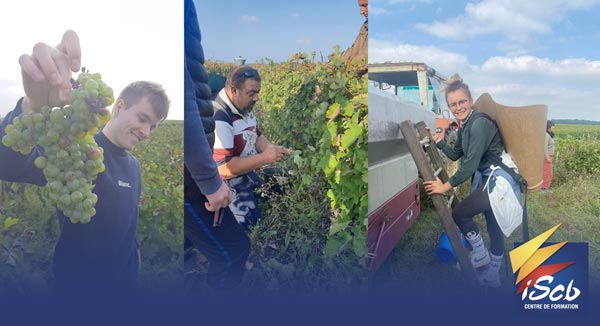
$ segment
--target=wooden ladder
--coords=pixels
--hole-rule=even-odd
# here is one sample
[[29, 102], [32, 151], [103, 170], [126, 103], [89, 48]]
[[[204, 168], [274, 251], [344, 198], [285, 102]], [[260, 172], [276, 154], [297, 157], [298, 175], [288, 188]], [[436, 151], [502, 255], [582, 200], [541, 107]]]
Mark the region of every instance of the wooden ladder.
[[[442, 159], [432, 140], [424, 122], [414, 124], [409, 119], [400, 124], [400, 128], [402, 133], [420, 174], [424, 181], [431, 181], [439, 177], [442, 182], [447, 182], [449, 177], [444, 167]], [[467, 253], [457, 232], [457, 227], [452, 218], [451, 209], [458, 200], [458, 194], [457, 190], [453, 188], [448, 195], [436, 194], [430, 196], [432, 200], [438, 216], [452, 246], [462, 271], [467, 281], [474, 287], [479, 287], [477, 273], [471, 263]]]

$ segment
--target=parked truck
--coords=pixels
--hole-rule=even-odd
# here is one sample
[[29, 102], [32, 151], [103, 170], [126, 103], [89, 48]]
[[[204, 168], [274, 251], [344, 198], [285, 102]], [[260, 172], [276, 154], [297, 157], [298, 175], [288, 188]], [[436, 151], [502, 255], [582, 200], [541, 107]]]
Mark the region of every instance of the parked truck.
[[449, 127], [453, 121], [450, 117], [445, 99], [439, 92], [446, 78], [435, 70], [422, 63], [404, 62], [400, 63], [376, 63], [368, 65], [369, 73], [369, 133], [368, 238], [368, 248], [369, 252], [368, 267], [371, 274], [376, 271], [420, 213], [420, 202], [418, 176], [418, 171], [398, 126], [402, 121], [409, 120], [415, 122], [424, 121], [429, 128], [444, 136], [450, 131]]

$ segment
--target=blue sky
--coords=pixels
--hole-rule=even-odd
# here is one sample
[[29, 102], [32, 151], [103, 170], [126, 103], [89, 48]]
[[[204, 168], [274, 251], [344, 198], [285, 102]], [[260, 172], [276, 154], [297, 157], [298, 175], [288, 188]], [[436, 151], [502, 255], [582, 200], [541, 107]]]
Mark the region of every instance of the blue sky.
[[600, 86], [600, 0], [532, 0], [526, 1], [516, 0], [451, 1], [435, 0], [371, 0], [369, 4], [369, 62], [398, 61], [415, 61], [424, 62], [448, 77], [458, 72], [470, 86], [475, 99], [484, 92], [489, 92], [497, 102], [512, 106], [535, 104], [547, 104], [549, 108], [548, 118], [553, 119], [579, 119], [600, 120], [600, 103], [598, 99]]
[[316, 52], [316, 59], [320, 59], [320, 53], [326, 59], [333, 51], [334, 45], [339, 45], [342, 51], [351, 46], [359, 31], [361, 25], [365, 20], [359, 11], [358, 2], [354, 0], [331, 0], [327, 1], [303, 0], [279, 1], [272, 0], [258, 1], [229, 1], [195, 0], [202, 36], [202, 41], [206, 59], [233, 62], [234, 58], [240, 56], [247, 59], [247, 63], [252, 63], [265, 58], [269, 58], [278, 62], [286, 61], [292, 55], [298, 52]]

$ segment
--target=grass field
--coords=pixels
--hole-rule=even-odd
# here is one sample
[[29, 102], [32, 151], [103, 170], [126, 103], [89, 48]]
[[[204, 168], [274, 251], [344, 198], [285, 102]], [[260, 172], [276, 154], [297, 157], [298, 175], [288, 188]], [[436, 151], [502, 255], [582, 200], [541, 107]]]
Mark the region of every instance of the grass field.
[[[594, 172], [600, 165], [596, 163], [600, 156], [600, 126], [564, 125], [556, 125], [556, 148], [559, 158], [555, 165], [555, 174], [551, 187], [552, 193], [531, 193], [528, 198], [529, 233], [532, 238], [560, 223], [563, 223], [548, 241], [553, 242], [567, 241], [572, 242], [587, 242], [589, 247], [589, 284], [591, 288], [600, 286], [600, 176]], [[432, 286], [440, 286], [462, 280], [462, 274], [455, 266], [442, 264], [435, 256], [434, 249], [442, 230], [441, 224], [430, 200], [422, 194], [422, 213], [407, 232], [373, 278], [373, 286], [380, 288], [399, 288], [417, 281], [421, 281]], [[518, 227], [509, 238], [505, 239], [505, 248], [506, 252], [514, 248], [514, 242], [522, 241], [522, 228]], [[512, 291], [512, 275], [504, 273], [508, 278], [503, 281], [502, 290]], [[481, 229], [485, 230], [485, 219], [480, 216], [475, 219]], [[488, 246], [487, 232], [482, 232]], [[463, 185], [460, 192], [464, 192], [468, 185]]]

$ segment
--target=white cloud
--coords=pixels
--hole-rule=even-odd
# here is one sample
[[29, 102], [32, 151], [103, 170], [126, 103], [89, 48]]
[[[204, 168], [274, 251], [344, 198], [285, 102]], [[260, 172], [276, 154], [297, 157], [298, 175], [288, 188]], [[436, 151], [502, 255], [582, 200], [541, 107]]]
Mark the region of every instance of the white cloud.
[[486, 0], [476, 3], [468, 3], [462, 15], [442, 21], [435, 21], [429, 24], [417, 24], [417, 28], [441, 38], [460, 39], [495, 33], [501, 34], [511, 42], [523, 43], [527, 42], [529, 34], [538, 33], [550, 33], [553, 24], [563, 20], [566, 13], [572, 10], [584, 10], [598, 4], [599, 0], [586, 0], [564, 1], [557, 0], [541, 1], [501, 0]]
[[388, 10], [382, 7], [372, 6], [374, 5], [369, 5], [369, 14], [373, 16], [388, 14]]
[[247, 15], [243, 15], [241, 18], [241, 22], [247, 24], [253, 24], [258, 22], [258, 17], [256, 16]]
[[294, 18], [296, 18], [300, 17], [300, 14], [296, 12], [295, 12], [290, 15]]
[[438, 63], [436, 69], [441, 72], [446, 71], [444, 74], [459, 70], [471, 70], [467, 57], [461, 54], [449, 52], [440, 49], [433, 46], [420, 46], [398, 43], [369, 38], [369, 62], [398, 62], [403, 61], [426, 62], [424, 63], [434, 62]]
[[593, 61], [581, 58], [573, 58], [558, 60], [553, 60], [545, 58], [540, 58], [532, 56], [522, 56], [513, 58], [505, 57], [493, 57], [488, 59], [481, 67], [482, 72], [487, 73], [503, 75], [537, 76], [549, 78], [554, 78], [569, 81], [583, 80], [590, 82], [600, 83], [600, 61]]
[[581, 58], [570, 58], [555, 60], [531, 56], [507, 57], [498, 56], [490, 58], [480, 65], [472, 65], [466, 56], [431, 46], [421, 46], [370, 39], [369, 44], [369, 62], [399, 62], [406, 61], [423, 62], [447, 77], [458, 72], [471, 87], [472, 94], [475, 99], [483, 93], [488, 92], [499, 103], [510, 106], [519, 106], [535, 104], [547, 104], [549, 109], [548, 117], [552, 119], [582, 119], [599, 120], [600, 103], [597, 99], [597, 86], [600, 82], [600, 62]]
[[548, 118], [572, 118], [598, 120], [598, 112], [600, 112], [600, 103], [594, 100], [597, 96], [596, 85], [600, 84], [600, 61], [593, 61], [581, 58], [572, 58], [556, 60], [531, 56], [521, 56], [516, 58], [502, 57], [492, 57], [487, 60], [471, 74], [466, 77], [470, 80], [472, 84], [477, 86], [473, 88], [473, 96], [477, 96], [484, 92], [490, 93], [498, 102], [506, 105], [515, 106], [534, 104], [548, 104]]

